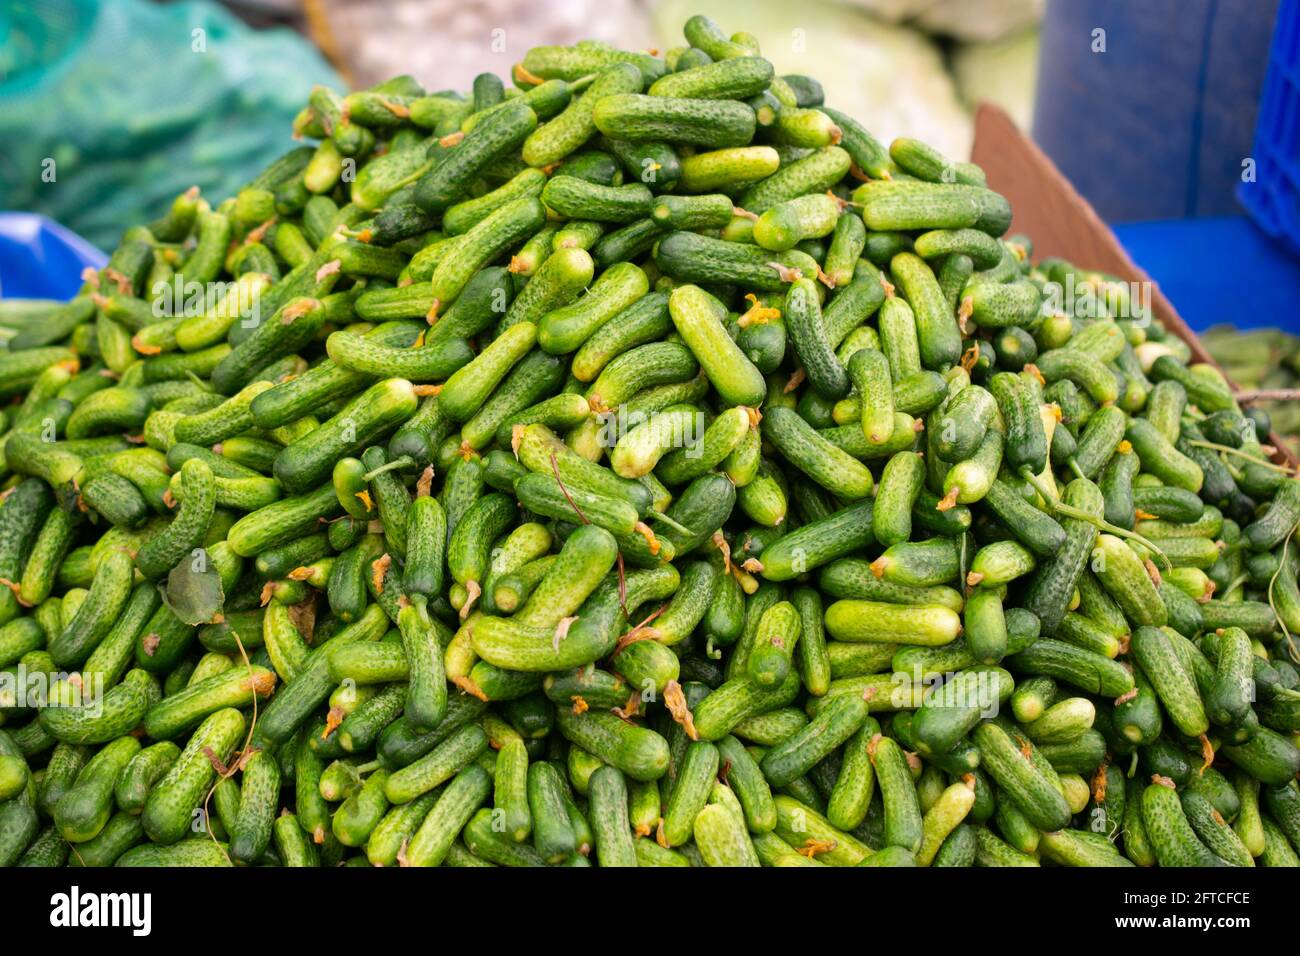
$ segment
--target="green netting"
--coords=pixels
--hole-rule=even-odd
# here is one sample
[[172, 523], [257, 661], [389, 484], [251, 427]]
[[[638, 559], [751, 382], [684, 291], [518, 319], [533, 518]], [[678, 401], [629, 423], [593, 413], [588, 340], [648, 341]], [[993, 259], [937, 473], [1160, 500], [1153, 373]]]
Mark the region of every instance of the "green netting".
[[0, 208], [44, 212], [106, 249], [115, 246], [123, 225], [159, 216], [173, 196], [194, 183], [216, 200], [232, 192], [291, 145], [286, 132], [314, 82], [341, 86], [338, 76], [305, 40], [288, 30], [254, 31], [214, 4], [198, 2], [159, 6], [137, 0], [13, 0], [0, 6], [0, 172]]

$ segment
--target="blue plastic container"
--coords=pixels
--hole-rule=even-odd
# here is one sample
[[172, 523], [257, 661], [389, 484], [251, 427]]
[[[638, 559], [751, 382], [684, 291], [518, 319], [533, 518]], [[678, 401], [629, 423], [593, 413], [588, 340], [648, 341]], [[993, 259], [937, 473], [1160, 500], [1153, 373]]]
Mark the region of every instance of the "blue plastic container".
[[107, 261], [106, 255], [80, 236], [41, 214], [15, 213], [0, 213], [0, 298], [40, 298], [70, 300], [82, 285], [81, 271], [87, 267], [101, 268]]
[[[1110, 224], [1240, 214], [1234, 193], [1256, 130], [1258, 97], [1266, 75], [1269, 46], [1279, 0], [1050, 0], [1043, 23], [1033, 137], [1104, 220]], [[1296, 43], [1294, 17], [1289, 42]], [[1294, 139], [1289, 157], [1296, 159]]]
[[[1300, 262], [1267, 236], [1246, 215], [1119, 224], [1112, 229], [1132, 258], [1155, 280], [1189, 326], [1197, 333], [1226, 322], [1241, 328], [1280, 327], [1291, 334], [1300, 334], [1300, 319], [1293, 305], [1300, 297]], [[1232, 294], [1225, 294], [1226, 277], [1232, 277]]]
[[1265, 232], [1282, 242], [1294, 253], [1300, 253], [1300, 0], [1281, 0], [1269, 55], [1268, 70], [1262, 93], [1252, 153], [1256, 166], [1255, 182], [1241, 182], [1237, 191], [1238, 198]]

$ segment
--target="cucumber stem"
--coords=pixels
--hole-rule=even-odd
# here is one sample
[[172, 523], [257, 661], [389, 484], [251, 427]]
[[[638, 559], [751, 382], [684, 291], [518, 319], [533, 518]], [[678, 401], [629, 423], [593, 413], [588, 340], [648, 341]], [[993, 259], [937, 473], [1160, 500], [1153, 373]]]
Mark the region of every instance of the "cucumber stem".
[[362, 477], [364, 481], [368, 482], [380, 475], [390, 471], [414, 466], [418, 463], [411, 456], [403, 455], [363, 475]]
[[1049, 507], [1055, 507], [1060, 503], [1057, 494], [1042, 481], [1027, 464], [1019, 469], [1018, 473], [1021, 478], [1033, 487], [1038, 494]]
[[1224, 454], [1246, 459], [1251, 463], [1268, 469], [1290, 475], [1296, 474], [1296, 469], [1258, 458], [1253, 455], [1239, 449], [1206, 440], [1196, 439], [1188, 439], [1188, 444], [1194, 446], [1213, 450]]
[[428, 160], [419, 167], [412, 173], [403, 179], [394, 184], [392, 190], [389, 195], [418, 181], [432, 168], [433, 160]]
[[672, 529], [682, 534], [689, 535], [694, 535], [693, 531], [670, 517], [663, 512], [652, 510], [647, 516], [647, 520], [653, 520], [661, 522], [665, 524]]
[[428, 608], [428, 595], [418, 592], [412, 592], [407, 595], [410, 604], [414, 606], [421, 619], [421, 621], [426, 627], [431, 626], [431, 621]]
[[210, 383], [202, 379], [191, 370], [185, 370], [186, 378], [199, 386], [206, 392], [211, 393], [214, 391]]
[[1068, 505], [1052, 495], [1039, 478], [1030, 471], [1028, 466], [1023, 466], [1019, 473], [1022, 478], [1035, 488], [1050, 509], [1059, 514], [1089, 523], [1099, 530], [1122, 538], [1136, 541], [1144, 547], [1158, 555], [1167, 570], [1172, 569], [1172, 564], [1165, 553], [1149, 539], [1139, 533], [1122, 528], [1081, 510]]
[[968, 566], [968, 539], [966, 534], [960, 535], [959, 556], [959, 573], [958, 580], [963, 581], [967, 580]]
[[466, 582], [467, 599], [460, 609], [459, 614], [459, 619], [463, 621], [468, 617], [473, 606], [482, 594], [481, 586], [478, 581], [471, 579]]
[[1224, 592], [1224, 599], [1235, 590], [1245, 584], [1249, 579], [1249, 575], [1242, 574], [1230, 582], [1230, 583]]
[[[553, 450], [550, 455], [550, 460], [554, 477], [563, 495], [568, 503], [578, 515], [584, 525], [590, 524], [589, 520], [571, 497], [560, 476], [558, 469], [558, 463]], [[620, 581], [620, 604], [625, 598], [625, 593], [623, 588], [621, 551], [619, 555]]]
[[1274, 597], [1274, 587], [1279, 575], [1286, 564], [1288, 557], [1288, 552], [1296, 531], [1300, 526], [1298, 521], [1284, 541], [1283, 550], [1276, 570], [1270, 579], [1266, 593], [1269, 605], [1277, 622], [1281, 628], [1286, 640], [1288, 655], [1294, 663], [1300, 664], [1300, 652], [1297, 652], [1294, 639], [1287, 626], [1278, 612]]
[[661, 547], [652, 529], [642, 521], [638, 521], [632, 530], [641, 535], [646, 541], [650, 549], [651, 555], [658, 555]]
[[1252, 404], [1263, 401], [1292, 401], [1300, 399], [1300, 389], [1288, 388], [1278, 389], [1259, 389], [1238, 391], [1234, 396], [1239, 404]]
[[1139, 533], [1112, 524], [1102, 519], [1093, 517], [1075, 509], [1070, 509], [1076, 511], [1075, 516], [1092, 524], [1100, 530], [1118, 537], [1135, 541], [1145, 548], [1159, 556], [1166, 570], [1171, 570], [1174, 566], [1163, 550], [1152, 541]]

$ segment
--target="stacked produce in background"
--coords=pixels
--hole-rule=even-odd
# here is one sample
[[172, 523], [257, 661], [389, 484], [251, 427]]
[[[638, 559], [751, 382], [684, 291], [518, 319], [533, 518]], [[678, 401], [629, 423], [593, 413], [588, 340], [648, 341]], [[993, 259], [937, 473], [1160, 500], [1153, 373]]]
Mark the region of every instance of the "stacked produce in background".
[[531, 46], [570, 44], [586, 38], [623, 46], [649, 45], [649, 5], [641, 0], [556, 0], [543, 6], [510, 0], [473, 0], [453, 4], [440, 0], [323, 0], [314, 6], [320, 12], [304, 23], [305, 32], [360, 86], [390, 78], [396, 61], [432, 89], [463, 88], [476, 73], [489, 69], [504, 74]]
[[753, 38], [695, 16], [663, 58], [593, 43], [531, 49], [512, 72], [513, 88], [484, 73], [468, 95], [428, 95], [408, 76], [345, 97], [318, 87], [294, 125], [308, 141], [216, 206], [189, 190], [154, 224], [130, 229], [108, 265], [66, 306], [0, 304], [8, 482], [0, 512], [0, 864], [93, 865], [919, 866], [1300, 865], [1300, 680], [1291, 633], [1300, 628], [1300, 480], [1270, 460], [1223, 378], [1129, 302], [1127, 286], [1055, 259], [1033, 264], [1028, 238], [1004, 239], [1011, 210], [978, 169], [910, 138], [883, 146], [812, 77], [776, 74]]
[[325, 0], [323, 17], [308, 22], [308, 32], [349, 76], [364, 85], [386, 79], [397, 62], [432, 89], [463, 87], [478, 71], [491, 70], [504, 74], [528, 47], [596, 39], [629, 49], [666, 48], [679, 43], [680, 25], [690, 14], [703, 13], [721, 22], [744, 22], [752, 33], [768, 38], [764, 52], [780, 72], [812, 73], [836, 92], [841, 108], [868, 123], [880, 137], [909, 136], [922, 139], [954, 156], [968, 154], [972, 135], [971, 111], [985, 99], [1005, 108], [1026, 131], [1032, 121], [1042, 0], [810, 0], [795, 5], [779, 0], [568, 0], [539, 7], [506, 0], [481, 0], [447, 8], [436, 0]]
[[944, 48], [960, 100], [972, 110], [982, 101], [993, 102], [1006, 110], [1024, 131], [1031, 129], [1039, 52], [1039, 25], [1046, 7], [1045, 0], [839, 0], [843, 5], [857, 8], [885, 22], [919, 31]]
[[1283, 392], [1278, 398], [1252, 401], [1252, 406], [1266, 410], [1271, 417], [1272, 428], [1285, 440], [1292, 454], [1300, 455], [1300, 395], [1290, 394], [1300, 383], [1300, 338], [1275, 328], [1243, 330], [1233, 326], [1213, 326], [1201, 335], [1202, 344], [1224, 368], [1225, 373], [1234, 384], [1244, 391]]

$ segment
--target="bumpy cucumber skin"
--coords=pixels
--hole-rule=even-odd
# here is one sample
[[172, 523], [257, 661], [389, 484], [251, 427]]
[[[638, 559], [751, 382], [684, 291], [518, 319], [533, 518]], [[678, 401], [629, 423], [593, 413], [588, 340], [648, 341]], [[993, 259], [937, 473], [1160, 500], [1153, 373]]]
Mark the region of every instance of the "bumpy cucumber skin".
[[115, 865], [121, 867], [227, 867], [235, 865], [230, 859], [225, 845], [214, 841], [196, 839], [168, 845], [143, 844], [129, 850], [117, 859]]
[[479, 171], [523, 142], [537, 126], [537, 116], [526, 103], [516, 101], [477, 124], [455, 150], [419, 182], [414, 197], [419, 206], [429, 212], [439, 212], [450, 206]]
[[753, 110], [746, 104], [728, 100], [700, 100], [627, 93], [608, 96], [596, 102], [592, 117], [596, 127], [608, 136], [632, 141], [659, 140], [710, 147], [715, 149], [748, 145], [753, 136], [755, 119]]
[[117, 777], [140, 749], [139, 741], [130, 737], [121, 737], [104, 748], [92, 758], [78, 774], [74, 784], [53, 807], [54, 821], [65, 839], [74, 843], [84, 843], [96, 837], [107, 823], [111, 814], [113, 786]]
[[[1017, 807], [1033, 824], [1041, 829], [1051, 831], [1062, 829], [1069, 824], [1070, 812], [1064, 798], [1028, 757], [1024, 755], [1014, 738], [996, 724], [985, 722], [974, 732], [974, 741], [980, 749], [983, 769], [1006, 791]], [[1033, 747], [1025, 740], [1024, 746]]]
[[706, 284], [737, 284], [759, 291], [775, 292], [784, 291], [794, 278], [805, 275], [815, 275], [817, 270], [816, 260], [797, 249], [777, 253], [741, 243], [733, 243], [686, 231], [674, 231], [661, 238], [654, 249], [655, 262], [663, 273], [684, 282]]
[[233, 709], [225, 709], [212, 714], [196, 730], [177, 760], [151, 791], [146, 801], [142, 816], [145, 831], [156, 844], [172, 844], [182, 839], [191, 826], [191, 814], [200, 805], [217, 772], [206, 751], [210, 750], [224, 763], [243, 738], [245, 723], [242, 713]]
[[778, 407], [769, 411], [764, 432], [787, 459], [832, 493], [851, 500], [865, 498], [871, 491], [874, 483], [870, 471], [858, 461], [823, 438], [792, 410]]
[[266, 751], [258, 751], [243, 767], [240, 806], [231, 837], [230, 851], [232, 856], [246, 863], [254, 862], [264, 853], [270, 842], [280, 794], [280, 770], [276, 759]]
[[250, 705], [255, 697], [268, 695], [276, 683], [276, 674], [266, 667], [237, 665], [227, 670], [190, 684], [183, 690], [153, 705], [145, 715], [144, 726], [146, 733], [155, 740], [166, 740], [174, 738], [197, 724], [209, 714], [224, 707], [241, 707]]
[[916, 791], [904, 752], [892, 738], [880, 736], [873, 739], [869, 745], [877, 783], [884, 801], [885, 825], [883, 836], [886, 845], [901, 848], [914, 853], [920, 848], [922, 837], [922, 816]]
[[431, 730], [442, 721], [447, 709], [447, 689], [442, 654], [433, 628], [429, 627], [419, 607], [412, 605], [402, 609], [399, 615], [398, 624], [402, 634], [402, 643], [409, 669], [406, 711], [408, 720], [416, 731]]
[[711, 297], [699, 287], [687, 285], [675, 289], [669, 298], [669, 310], [675, 326], [720, 394], [731, 404], [758, 407], [766, 396], [766, 383], [762, 375], [734, 344], [726, 333], [713, 307]]
[[487, 773], [475, 764], [463, 769], [444, 791], [408, 844], [408, 865], [427, 866], [439, 866], [450, 851], [452, 842], [490, 790], [491, 780]]
[[762, 565], [760, 573], [767, 580], [786, 581], [821, 565], [872, 543], [874, 519], [880, 501], [877, 497], [876, 502], [864, 501], [839, 510], [823, 518], [808, 523], [781, 537], [763, 551], [760, 561]]
[[849, 378], [843, 366], [834, 354], [826, 330], [812, 277], [804, 277], [792, 283], [785, 302], [784, 319], [796, 352], [815, 390], [830, 400], [842, 398], [849, 392]]
[[849, 376], [858, 394], [860, 421], [864, 436], [870, 445], [881, 446], [889, 442], [895, 429], [893, 386], [887, 358], [882, 352], [873, 348], [863, 348], [856, 351], [849, 360], [848, 367]]
[[88, 595], [75, 616], [49, 646], [50, 654], [59, 666], [71, 666], [83, 663], [110, 630], [126, 603], [131, 593], [132, 575], [131, 558], [123, 552], [112, 552], [101, 561]]
[[1167, 787], [1160, 783], [1152, 783], [1141, 793], [1142, 822], [1156, 858], [1162, 867], [1219, 866], [1227, 865], [1203, 844], [1196, 835], [1186, 817], [1177, 794], [1172, 787]]
[[147, 541], [136, 554], [136, 566], [147, 579], [157, 579], [169, 571], [201, 541], [216, 506], [215, 478], [207, 464], [197, 459], [186, 460], [181, 470], [181, 480], [185, 489], [185, 496], [174, 518], [165, 530]]
[[1167, 713], [1182, 732], [1194, 737], [1206, 732], [1209, 725], [1195, 681], [1182, 664], [1168, 634], [1154, 627], [1139, 627], [1132, 635], [1132, 650], [1143, 671], [1154, 685]]
[[39, 716], [40, 726], [55, 739], [68, 743], [87, 744], [106, 743], [132, 730], [140, 723], [149, 705], [149, 698], [142, 681], [129, 679], [107, 691], [101, 700], [81, 705], [63, 706], [52, 704], [42, 709]]
[[[1038, 615], [1049, 632], [1059, 625], [1078, 578], [1083, 571], [1096, 539], [1097, 532], [1094, 526], [1082, 520], [1067, 517], [1061, 523], [1067, 534], [1066, 542], [1053, 562], [1040, 567], [1031, 580], [1025, 599], [1025, 606]], [[1067, 486], [1064, 496], [1065, 503], [1099, 516], [1104, 512], [1104, 502], [1097, 487], [1084, 479], [1076, 479]]]
[[[578, 96], [557, 116], [532, 133], [522, 146], [523, 160], [532, 166], [541, 167], [560, 160], [587, 141], [597, 130], [593, 117], [594, 106], [604, 97], [620, 93], [639, 93], [644, 83], [643, 72], [631, 64], [613, 63], [600, 70], [594, 82]], [[593, 71], [579, 66], [581, 72], [559, 77], [571, 81]], [[525, 60], [535, 55], [535, 51], [530, 51]]]
[[142, 810], [149, 790], [166, 772], [180, 755], [180, 748], [172, 742], [161, 742], [145, 748], [133, 757], [115, 783], [114, 795], [117, 806], [124, 812], [138, 816]]
[[614, 768], [606, 766], [600, 768], [593, 774], [589, 783], [589, 801], [596, 841], [595, 850], [600, 867], [636, 867], [638, 862], [628, 815], [629, 805], [627, 784], [621, 772]]
[[1168, 619], [1166, 608], [1154, 583], [1141, 562], [1122, 540], [1110, 534], [1100, 534], [1097, 539], [1093, 554], [1093, 562], [1097, 576], [1110, 594], [1121, 607], [1130, 621], [1143, 626], [1164, 626]]
[[832, 701], [818, 712], [815, 718], [801, 730], [767, 752], [760, 765], [769, 782], [778, 787], [785, 785], [808, 770], [823, 757], [838, 747], [855, 733], [867, 716], [867, 703], [848, 694]]
[[658, 734], [646, 729], [625, 725], [614, 715], [588, 713], [577, 715], [561, 710], [557, 713], [557, 726], [567, 738], [599, 756], [635, 780], [651, 780], [662, 776], [668, 765], [668, 751], [666, 742]]

